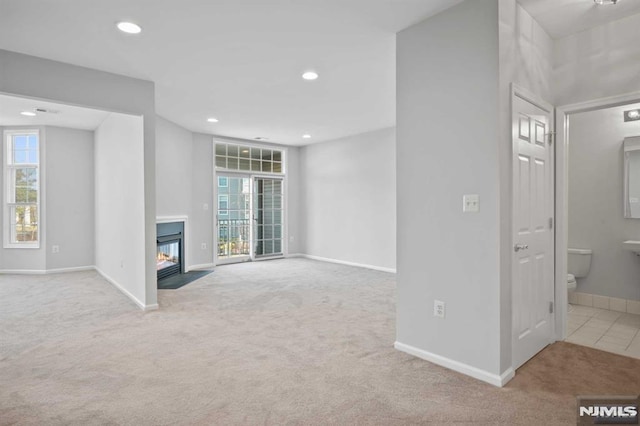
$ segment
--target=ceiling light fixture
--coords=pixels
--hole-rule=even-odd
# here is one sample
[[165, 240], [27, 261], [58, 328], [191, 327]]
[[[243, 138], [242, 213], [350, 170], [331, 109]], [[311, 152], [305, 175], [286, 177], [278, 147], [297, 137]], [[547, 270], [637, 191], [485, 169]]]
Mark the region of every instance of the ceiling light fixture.
[[632, 121], [636, 121], [640, 120], [640, 109], [636, 109], [632, 110], [624, 111], [624, 121], [627, 122]]
[[594, 0], [594, 2], [598, 5], [613, 5], [617, 4], [618, 0]]
[[315, 80], [320, 76], [314, 71], [308, 71], [302, 74], [302, 78], [310, 81]]
[[207, 121], [211, 123], [217, 123], [220, 121], [216, 118], [210, 117], [212, 118], [208, 118]]
[[35, 112], [29, 111], [22, 111], [20, 114], [24, 116], [33, 117], [37, 115]]
[[134, 23], [130, 22], [123, 21], [118, 23], [117, 24], [117, 28], [121, 31], [130, 34], [139, 34], [142, 30], [142, 28], [138, 25]]
[[266, 137], [254, 137], [254, 140], [268, 140], [268, 138]]
[[311, 137], [311, 135], [309, 134], [304, 134], [303, 133], [302, 138], [306, 139], [310, 139]]

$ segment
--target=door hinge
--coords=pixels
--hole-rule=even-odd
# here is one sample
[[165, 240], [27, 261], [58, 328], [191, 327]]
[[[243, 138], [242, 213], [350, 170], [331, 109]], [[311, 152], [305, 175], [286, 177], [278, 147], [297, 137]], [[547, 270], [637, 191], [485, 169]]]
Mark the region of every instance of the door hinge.
[[555, 139], [556, 133], [555, 131], [551, 131], [545, 134], [548, 136], [548, 141], [550, 145], [553, 144], [553, 143]]
[[554, 313], [554, 302], [549, 302], [549, 314]]

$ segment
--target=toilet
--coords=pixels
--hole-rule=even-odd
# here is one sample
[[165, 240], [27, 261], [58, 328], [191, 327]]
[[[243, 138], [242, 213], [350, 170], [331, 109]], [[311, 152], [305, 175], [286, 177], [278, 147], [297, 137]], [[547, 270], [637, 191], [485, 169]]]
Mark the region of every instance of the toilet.
[[577, 278], [582, 278], [587, 276], [589, 272], [592, 254], [592, 250], [586, 249], [568, 248], [568, 260], [567, 269], [568, 273], [567, 280], [567, 288], [569, 293], [572, 293], [577, 288]]

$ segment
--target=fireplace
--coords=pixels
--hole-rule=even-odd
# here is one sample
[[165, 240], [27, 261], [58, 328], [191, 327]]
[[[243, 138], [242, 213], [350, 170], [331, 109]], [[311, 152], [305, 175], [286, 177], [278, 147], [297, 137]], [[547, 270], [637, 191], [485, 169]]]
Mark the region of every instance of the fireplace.
[[171, 222], [169, 223], [161, 223], [157, 224], [157, 253], [156, 257], [157, 263], [157, 279], [160, 280], [176, 274], [180, 274], [184, 272], [184, 226], [183, 222]]

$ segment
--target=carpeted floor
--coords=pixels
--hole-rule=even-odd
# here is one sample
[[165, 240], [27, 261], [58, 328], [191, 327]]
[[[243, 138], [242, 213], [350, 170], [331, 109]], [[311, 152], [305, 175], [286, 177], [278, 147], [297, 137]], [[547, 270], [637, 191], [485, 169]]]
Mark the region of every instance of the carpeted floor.
[[524, 366], [503, 390], [394, 350], [395, 275], [301, 259], [292, 259], [225, 266], [179, 290], [159, 291], [160, 310], [143, 313], [96, 273], [86, 272], [44, 276], [0, 276], [0, 424], [92, 425], [333, 424], [483, 424], [564, 425], [575, 424], [575, 396], [581, 394], [640, 394], [640, 361], [565, 343], [555, 343]]

